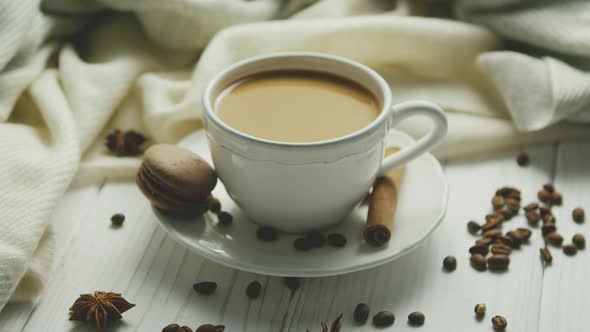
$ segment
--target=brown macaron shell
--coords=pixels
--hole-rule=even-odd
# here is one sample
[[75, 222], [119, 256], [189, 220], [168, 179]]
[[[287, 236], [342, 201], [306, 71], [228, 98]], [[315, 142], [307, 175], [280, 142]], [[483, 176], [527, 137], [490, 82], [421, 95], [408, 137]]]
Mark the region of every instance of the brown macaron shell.
[[144, 175], [149, 175], [149, 181], [155, 186], [157, 185], [157, 190], [166, 193], [166, 196], [177, 197], [186, 201], [204, 200], [211, 192], [214, 188], [217, 182], [217, 177], [215, 172], [207, 162], [196, 154], [186, 149], [168, 144], [157, 144], [150, 147], [144, 154], [143, 162], [141, 167], [146, 169]]

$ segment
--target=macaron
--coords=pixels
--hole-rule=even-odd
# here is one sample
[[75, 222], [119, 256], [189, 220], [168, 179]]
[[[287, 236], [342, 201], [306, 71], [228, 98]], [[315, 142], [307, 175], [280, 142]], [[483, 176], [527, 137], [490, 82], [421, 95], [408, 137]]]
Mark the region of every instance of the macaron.
[[143, 160], [136, 176], [137, 185], [152, 204], [164, 212], [182, 215], [196, 215], [204, 213], [208, 207], [208, 199], [217, 182], [216, 173], [206, 161], [196, 154], [186, 149], [168, 144], [156, 144], [145, 151]]

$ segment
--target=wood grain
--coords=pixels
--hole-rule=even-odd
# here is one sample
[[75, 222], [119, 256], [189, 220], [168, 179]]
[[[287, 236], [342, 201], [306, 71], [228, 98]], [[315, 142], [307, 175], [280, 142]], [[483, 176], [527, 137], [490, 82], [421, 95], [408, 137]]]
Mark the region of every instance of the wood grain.
[[[481, 221], [490, 208], [490, 197], [497, 187], [510, 184], [522, 189], [524, 203], [534, 200], [539, 186], [554, 179], [556, 186], [564, 195], [564, 206], [556, 210], [559, 229], [569, 242], [574, 232], [587, 233], [587, 224], [577, 225], [570, 220], [573, 206], [590, 204], [590, 153], [587, 142], [561, 144], [556, 148], [550, 145], [525, 149], [531, 155], [531, 166], [519, 168], [513, 159], [518, 151], [509, 151], [493, 158], [445, 163], [445, 171], [451, 190], [447, 216], [440, 227], [426, 243], [409, 254], [393, 262], [374, 269], [335, 277], [306, 279], [301, 289], [293, 294], [283, 284], [282, 279], [237, 271], [217, 265], [189, 252], [168, 237], [153, 220], [146, 203], [132, 182], [108, 182], [104, 185], [72, 190], [66, 194], [52, 218], [58, 237], [58, 253], [54, 272], [36, 308], [29, 304], [10, 304], [0, 315], [0, 331], [57, 331], [95, 331], [90, 327], [67, 321], [67, 309], [78, 295], [98, 289], [122, 292], [130, 301], [137, 304], [112, 331], [158, 331], [167, 324], [176, 322], [194, 327], [204, 323], [224, 323], [229, 331], [320, 331], [320, 321], [333, 319], [343, 311], [345, 331], [374, 331], [370, 324], [359, 326], [352, 322], [351, 313], [357, 303], [367, 301], [374, 313], [379, 310], [392, 310], [397, 318], [393, 328], [378, 331], [491, 331], [490, 318], [499, 313], [508, 319], [510, 331], [587, 331], [590, 287], [586, 280], [590, 267], [590, 259], [584, 250], [574, 257], [567, 257], [554, 249], [555, 264], [543, 270], [537, 252], [542, 243], [539, 230], [535, 230], [530, 243], [511, 255], [510, 270], [505, 273], [476, 272], [469, 266], [467, 250], [475, 238], [466, 231], [466, 222], [471, 219]], [[217, 280], [220, 286], [215, 294], [208, 297], [198, 295], [191, 289], [194, 281]], [[261, 298], [249, 301], [244, 294], [247, 283], [257, 279], [264, 285]], [[417, 329], [407, 325], [406, 316], [415, 309], [426, 313], [426, 325]], [[458, 258], [458, 270], [450, 273], [442, 271], [442, 260], [448, 254]], [[472, 307], [481, 301], [488, 305], [488, 313], [483, 321], [475, 320]], [[110, 216], [118, 211], [127, 215], [123, 227], [116, 229], [110, 227]], [[504, 226], [506, 230], [527, 225], [521, 214]]]

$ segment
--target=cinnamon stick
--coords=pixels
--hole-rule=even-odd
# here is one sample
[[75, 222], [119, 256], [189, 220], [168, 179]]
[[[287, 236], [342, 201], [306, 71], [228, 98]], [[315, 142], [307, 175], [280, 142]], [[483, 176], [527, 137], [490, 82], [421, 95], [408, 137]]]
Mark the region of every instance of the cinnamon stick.
[[[401, 167], [388, 172], [383, 176], [376, 179], [374, 184], [372, 193], [370, 197], [368, 215], [364, 235], [365, 241], [372, 246], [381, 246], [385, 244], [390, 240], [392, 228], [394, 220], [394, 216], [399, 196], [399, 192], [405, 168]], [[386, 148], [386, 156], [399, 151], [399, 148]]]

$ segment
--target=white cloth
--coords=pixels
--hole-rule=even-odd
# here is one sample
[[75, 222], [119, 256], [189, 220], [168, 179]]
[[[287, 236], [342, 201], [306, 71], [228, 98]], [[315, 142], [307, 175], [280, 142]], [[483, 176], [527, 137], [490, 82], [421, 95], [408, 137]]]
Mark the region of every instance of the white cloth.
[[[113, 128], [136, 129], [147, 134], [153, 141], [174, 142], [200, 125], [199, 95], [212, 75], [231, 63], [253, 55], [278, 51], [316, 51], [342, 55], [370, 65], [379, 71], [391, 84], [396, 102], [420, 97], [438, 102], [448, 111], [450, 122], [449, 138], [436, 151], [440, 157], [450, 157], [520, 145], [588, 134], [585, 126], [560, 124], [539, 132], [523, 133], [516, 130], [498, 92], [477, 64], [477, 57], [499, 47], [499, 39], [487, 30], [470, 24], [430, 18], [403, 17], [412, 10], [385, 0], [261, 1], [222, 0], [106, 0], [81, 3], [73, 0], [46, 1], [42, 7], [47, 14], [39, 12], [39, 2], [34, 0], [0, 0], [0, 308], [10, 299], [27, 300], [37, 295], [48, 275], [53, 247], [47, 224], [51, 211], [76, 174], [82, 182], [100, 178], [130, 176], [138, 166], [139, 158], [119, 158], [108, 155], [103, 146], [105, 134]], [[73, 31], [91, 21], [93, 26], [83, 30], [84, 36], [62, 44], [41, 43], [48, 37]], [[420, 120], [406, 122], [400, 127], [415, 136], [429, 130]], [[84, 19], [103, 8], [111, 8], [133, 14], [102, 14], [93, 20]], [[214, 36], [223, 27], [240, 23], [275, 19], [287, 20], [234, 26]]]

